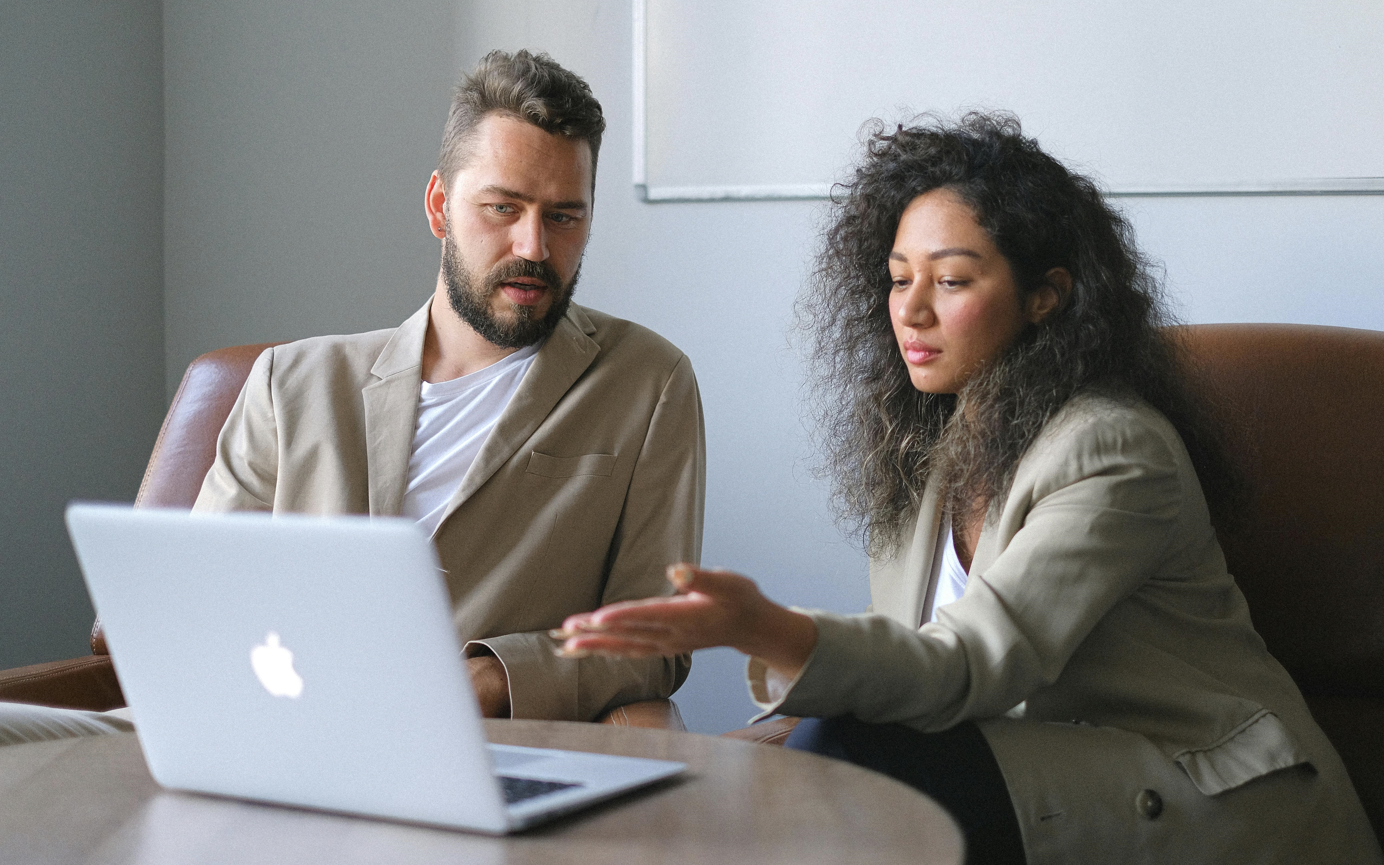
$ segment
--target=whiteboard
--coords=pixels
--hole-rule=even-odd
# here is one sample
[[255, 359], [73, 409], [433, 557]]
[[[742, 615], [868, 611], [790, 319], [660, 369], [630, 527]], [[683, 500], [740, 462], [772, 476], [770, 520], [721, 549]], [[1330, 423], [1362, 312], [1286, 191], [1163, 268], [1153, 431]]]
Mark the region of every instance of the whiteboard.
[[647, 201], [822, 197], [858, 154], [860, 126], [873, 116], [904, 123], [916, 112], [988, 108], [1011, 109], [1050, 153], [1103, 181], [1113, 194], [1384, 194], [1384, 0], [1330, 0], [1292, 3], [1281, 0], [1166, 0], [1156, 3], [1062, 0], [1005, 3], [998, 0], [634, 0], [635, 182]]

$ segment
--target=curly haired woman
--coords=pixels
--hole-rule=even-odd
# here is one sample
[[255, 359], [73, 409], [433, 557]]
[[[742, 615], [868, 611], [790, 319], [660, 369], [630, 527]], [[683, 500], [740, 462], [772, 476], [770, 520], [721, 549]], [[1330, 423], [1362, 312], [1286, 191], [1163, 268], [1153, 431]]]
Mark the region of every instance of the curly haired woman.
[[843, 511], [863, 532], [871, 557], [872, 612], [857, 617], [785, 608], [768, 601], [745, 576], [679, 565], [669, 569], [679, 595], [610, 606], [565, 622], [563, 651], [670, 655], [723, 644], [749, 654], [749, 686], [763, 711], [805, 716], [787, 743], [886, 772], [937, 798], [959, 820], [972, 862], [1381, 862], [1380, 849], [1343, 767], [1285, 670], [1270, 656], [1226, 567], [1212, 524], [1231, 516], [1239, 493], [1213, 424], [1198, 407], [1165, 324], [1159, 291], [1123, 220], [1091, 182], [1044, 153], [1011, 116], [971, 114], [954, 124], [928, 117], [915, 127], [876, 131], [852, 180], [838, 196], [803, 314], [814, 343], [824, 442]]

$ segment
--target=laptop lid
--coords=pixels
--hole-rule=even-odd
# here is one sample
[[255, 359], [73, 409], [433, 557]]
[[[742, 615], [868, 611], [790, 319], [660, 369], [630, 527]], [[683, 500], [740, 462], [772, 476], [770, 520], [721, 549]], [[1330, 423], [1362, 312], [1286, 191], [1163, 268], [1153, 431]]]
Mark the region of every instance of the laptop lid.
[[274, 516], [255, 514], [201, 515], [112, 505], [72, 504], [67, 511], [68, 526], [153, 776], [167, 787], [494, 832], [510, 828], [450, 615], [450, 604], [433, 547], [425, 533], [409, 520], [349, 517]]

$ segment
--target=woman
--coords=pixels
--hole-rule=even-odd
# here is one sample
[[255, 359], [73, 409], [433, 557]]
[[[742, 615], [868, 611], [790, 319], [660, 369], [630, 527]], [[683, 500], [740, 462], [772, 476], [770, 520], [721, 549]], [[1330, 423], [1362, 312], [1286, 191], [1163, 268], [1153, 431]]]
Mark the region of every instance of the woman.
[[750, 693], [764, 712], [807, 716], [789, 742], [887, 772], [939, 798], [966, 832], [970, 862], [1380, 862], [1380, 850], [1343, 768], [1284, 669], [1266, 652], [1222, 557], [1211, 523], [1235, 505], [1237, 488], [1212, 431], [1182, 382], [1156, 288], [1124, 222], [1090, 182], [1048, 156], [1007, 116], [969, 115], [954, 126], [936, 120], [871, 136], [863, 163], [836, 203], [806, 308], [828, 401], [822, 420], [839, 498], [865, 532], [871, 557], [872, 614], [852, 617], [778, 607], [739, 574], [671, 567], [677, 597], [613, 605], [564, 623], [564, 653], [672, 654], [725, 644], [748, 654]]

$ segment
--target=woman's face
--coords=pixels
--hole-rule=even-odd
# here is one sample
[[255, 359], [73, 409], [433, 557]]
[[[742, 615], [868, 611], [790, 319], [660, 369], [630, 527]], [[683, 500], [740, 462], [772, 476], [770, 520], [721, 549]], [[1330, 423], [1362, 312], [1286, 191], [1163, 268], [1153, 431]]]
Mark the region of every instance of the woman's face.
[[888, 304], [894, 333], [914, 387], [926, 393], [958, 393], [977, 370], [998, 357], [1030, 323], [1038, 321], [1050, 310], [1038, 297], [1046, 293], [1037, 291], [1025, 303], [1020, 297], [1009, 264], [974, 217], [969, 206], [948, 189], [936, 189], [914, 198], [902, 215], [888, 262], [893, 284]]

